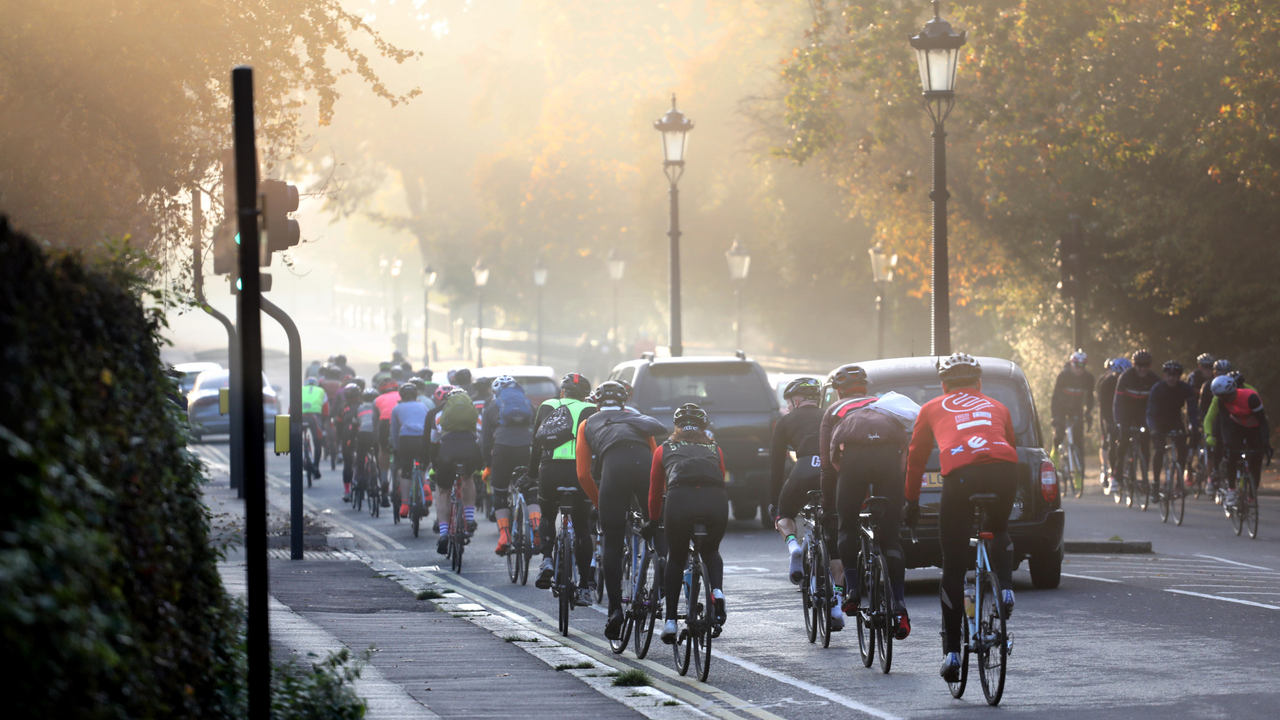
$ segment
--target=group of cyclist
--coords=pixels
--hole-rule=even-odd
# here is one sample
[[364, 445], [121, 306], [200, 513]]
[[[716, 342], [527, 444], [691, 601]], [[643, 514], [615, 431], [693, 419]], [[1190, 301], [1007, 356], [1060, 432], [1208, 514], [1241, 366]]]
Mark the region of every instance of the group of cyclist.
[[1056, 381], [1051, 401], [1054, 462], [1068, 426], [1072, 429], [1078, 457], [1084, 457], [1084, 425], [1090, 425], [1095, 397], [1101, 432], [1101, 454], [1105, 466], [1100, 478], [1105, 490], [1113, 492], [1127, 470], [1124, 465], [1132, 444], [1138, 445], [1137, 471], [1144, 483], [1164, 465], [1165, 437], [1171, 437], [1184, 474], [1177, 492], [1184, 492], [1195, 483], [1193, 462], [1203, 444], [1207, 449], [1207, 472], [1211, 491], [1224, 484], [1227, 504], [1235, 504], [1237, 465], [1242, 452], [1247, 453], [1249, 474], [1257, 487], [1264, 455], [1271, 457], [1270, 430], [1260, 396], [1228, 359], [1204, 353], [1196, 357], [1197, 368], [1184, 380], [1184, 366], [1174, 358], [1163, 363], [1160, 374], [1154, 373], [1152, 352], [1140, 348], [1130, 356], [1107, 359], [1096, 383], [1086, 369], [1087, 355], [1081, 350], [1072, 353]]

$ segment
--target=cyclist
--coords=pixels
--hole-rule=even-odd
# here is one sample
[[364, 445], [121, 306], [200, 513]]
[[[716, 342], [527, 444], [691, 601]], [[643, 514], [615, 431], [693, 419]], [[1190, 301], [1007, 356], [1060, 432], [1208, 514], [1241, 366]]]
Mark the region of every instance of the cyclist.
[[[879, 398], [867, 395], [868, 378], [864, 369], [856, 365], [845, 365], [830, 374], [830, 383], [839, 395], [822, 416], [819, 445], [823, 496], [834, 499], [838, 520], [838, 553], [832, 553], [832, 571], [843, 587], [836, 587], [837, 595], [846, 587], [848, 594], [842, 609], [844, 614], [856, 611], [860, 602], [856, 560], [860, 551], [861, 509], [869, 491], [888, 500], [883, 518], [876, 530], [886, 562], [895, 605], [894, 633], [897, 639], [904, 639], [910, 634], [911, 626], [905, 603], [904, 581], [905, 564], [899, 536], [904, 498], [902, 487], [903, 456], [910, 443], [910, 435], [898, 420], [871, 407]], [[838, 558], [850, 557], [852, 567], [837, 566]], [[838, 623], [843, 626], [843, 614]]]
[[653, 453], [656, 449], [655, 437], [666, 433], [665, 426], [655, 419], [625, 407], [629, 393], [621, 383], [606, 380], [592, 393], [599, 411], [582, 421], [577, 434], [575, 455], [577, 477], [587, 495], [598, 510], [603, 542], [602, 558], [608, 602], [608, 616], [604, 634], [609, 640], [619, 639], [623, 622], [621, 577], [628, 513], [633, 499], [648, 520], [648, 486]]
[[305, 371], [305, 379], [309, 379], [314, 377], [318, 378], [322, 365], [321, 361], [314, 359]]
[[[362, 471], [365, 465], [365, 458], [372, 454], [376, 456], [378, 450], [376, 428], [377, 428], [378, 412], [375, 402], [378, 396], [377, 390], [370, 388], [361, 393], [361, 402], [357, 411], [358, 427], [356, 435], [356, 442], [355, 467]], [[366, 483], [378, 482], [378, 478], [360, 478], [359, 481]], [[389, 499], [384, 495], [380, 504], [384, 507], [389, 507]]]
[[[1236, 501], [1235, 475], [1241, 450], [1265, 450], [1267, 455], [1271, 456], [1270, 432], [1261, 397], [1254, 389], [1246, 384], [1238, 373], [1215, 377], [1210, 384], [1214, 399], [1206, 416], [1204, 429], [1206, 438], [1218, 459], [1226, 452], [1227, 506]], [[1262, 453], [1251, 453], [1248, 457], [1248, 469], [1256, 484], [1261, 478]]]
[[[538, 409], [534, 422], [534, 437], [531, 447], [528, 477], [539, 482], [539, 501], [548, 522], [539, 523], [543, 560], [535, 585], [540, 589], [550, 589], [554, 575], [553, 553], [556, 531], [555, 524], [559, 499], [556, 488], [578, 486], [576, 455], [576, 430], [581, 422], [597, 412], [597, 408], [584, 400], [592, 390], [589, 380], [579, 373], [570, 372], [562, 378], [560, 397], [544, 401]], [[591, 568], [593, 549], [589, 531], [591, 502], [584, 496], [575, 499], [572, 520], [578, 531], [575, 535], [575, 554], [582, 579], [594, 578]], [[578, 604], [592, 605], [594, 592], [594, 580], [586, 580], [579, 593]], [[545, 440], [539, 438], [540, 432], [544, 437], [553, 429], [564, 429], [553, 438], [562, 441], [550, 447], [544, 447]], [[543, 424], [554, 415], [557, 420], [544, 431]]]
[[1086, 370], [1087, 356], [1083, 350], [1077, 350], [1069, 357], [1067, 365], [1057, 376], [1051, 399], [1051, 415], [1054, 432], [1052, 447], [1053, 463], [1058, 464], [1058, 447], [1062, 443], [1069, 421], [1075, 420], [1072, 426], [1078, 457], [1084, 458], [1084, 424], [1091, 429], [1092, 422], [1094, 377]]
[[[1142, 451], [1140, 473], [1144, 481], [1148, 479], [1148, 468], [1146, 461], [1150, 454], [1150, 436], [1141, 430], [1145, 429], [1146, 411], [1151, 389], [1160, 380], [1150, 369], [1153, 357], [1148, 350], [1140, 349], [1132, 354], [1133, 367], [1124, 371], [1118, 378], [1113, 405], [1113, 415], [1118, 429], [1117, 460], [1123, 464], [1131, 442], [1136, 441]], [[1116, 477], [1124, 478], [1124, 469], [1118, 464], [1114, 466]]]
[[390, 433], [395, 454], [401, 500], [400, 517], [407, 517], [409, 513], [410, 483], [415, 462], [425, 463], [429, 460], [426, 433], [426, 418], [429, 411], [425, 404], [418, 402], [418, 388], [409, 382], [399, 388], [399, 402], [394, 406], [390, 420]]
[[[475, 515], [476, 490], [473, 475], [482, 468], [483, 461], [477, 436], [478, 413], [468, 394], [462, 388], [451, 388], [432, 419], [439, 432], [439, 444], [433, 461], [436, 484], [443, 499], [450, 493], [455, 481], [461, 483], [460, 492], [468, 537], [476, 530]], [[438, 554], [447, 555], [449, 527], [448, 503], [442, 500], [437, 512], [440, 537], [437, 548]], [[458, 465], [462, 465], [462, 475], [458, 474]]]
[[663, 517], [668, 548], [664, 582], [666, 613], [661, 639], [668, 645], [677, 641], [677, 616], [683, 578], [695, 523], [705, 524], [707, 533], [702, 550], [714, 599], [716, 624], [723, 624], [726, 616], [724, 595], [722, 591], [723, 563], [719, 550], [728, 522], [728, 510], [723, 453], [708, 433], [709, 419], [705, 411], [694, 403], [679, 406], [673, 417], [675, 432], [655, 450], [651, 464], [648, 505], [651, 518]]
[[[532, 442], [533, 407], [522, 386], [510, 375], [502, 375], [492, 382], [493, 395], [485, 404], [481, 414], [482, 432], [482, 451], [485, 469], [494, 492], [495, 517], [500, 532], [495, 554], [505, 555], [510, 547], [511, 505], [509, 490], [516, 470], [527, 462]], [[536, 503], [530, 507], [530, 513], [541, 513]]]
[[433, 381], [433, 372], [430, 368], [424, 367], [415, 372], [415, 376], [424, 380], [426, 390], [425, 391], [426, 397], [433, 398], [435, 390], [440, 386]]
[[343, 354], [339, 354], [334, 357], [333, 365], [339, 372], [339, 379], [345, 383], [350, 381], [350, 379], [355, 377], [356, 373], [348, 364], [348, 358]]
[[975, 518], [971, 495], [993, 493], [999, 498], [989, 510], [990, 531], [994, 534], [991, 550], [991, 562], [1001, 586], [1005, 614], [1012, 613], [1015, 601], [1012, 589], [1012, 542], [1006, 528], [1016, 490], [1018, 456], [1010, 413], [1003, 404], [981, 393], [981, 366], [977, 360], [965, 353], [954, 353], [941, 363], [938, 370], [944, 394], [925, 403], [919, 413], [910, 442], [904, 490], [907, 502], [905, 523], [911, 528], [918, 522], [921, 479], [935, 443], [939, 449], [943, 487], [938, 513], [939, 537], [943, 559], [943, 572], [940, 591], [943, 623], [944, 658], [940, 673], [947, 682], [958, 682], [960, 667], [960, 625], [963, 613], [963, 584], [968, 561], [972, 556], [969, 541]]
[[1097, 380], [1096, 391], [1100, 430], [1102, 434], [1102, 446], [1106, 454], [1107, 464], [1111, 471], [1111, 476], [1107, 478], [1107, 482], [1112, 482], [1116, 474], [1119, 459], [1117, 453], [1119, 432], [1116, 426], [1113, 413], [1115, 390], [1119, 375], [1133, 365], [1127, 358], [1114, 358], [1107, 360], [1105, 367], [1106, 372]]
[[344, 468], [343, 472], [344, 502], [351, 502], [351, 484], [355, 468], [354, 457], [356, 449], [357, 436], [360, 426], [360, 420], [358, 414], [361, 396], [360, 387], [354, 383], [349, 383], [342, 388], [343, 403], [335, 424], [340, 440]]
[[379, 364], [379, 370], [372, 378], [371, 382], [373, 387], [381, 387], [383, 383], [392, 379], [391, 372], [392, 366], [390, 362], [383, 362]]
[[[1152, 468], [1159, 483], [1165, 447], [1163, 435], [1185, 428], [1192, 434], [1198, 425], [1196, 395], [1190, 384], [1181, 380], [1183, 368], [1178, 360], [1169, 360], [1162, 365], [1163, 381], [1157, 383], [1151, 388], [1146, 413], [1146, 424], [1154, 436]], [[1188, 445], [1186, 435], [1174, 439], [1179, 462], [1183, 463], [1184, 471], [1188, 466]], [[1185, 405], [1187, 419], [1184, 424], [1182, 410]], [[1186, 471], [1185, 475], [1188, 479], [1191, 475]]]
[[379, 448], [378, 461], [382, 493], [384, 497], [389, 497], [390, 487], [390, 470], [391, 452], [393, 447], [390, 424], [392, 412], [400, 399], [398, 393], [399, 385], [389, 378], [378, 387], [379, 395], [374, 402], [378, 412], [377, 425], [377, 433]]
[[[784, 390], [787, 412], [774, 425], [770, 456], [771, 476], [769, 512], [777, 531], [785, 542], [789, 552], [789, 578], [794, 585], [802, 581], [802, 557], [803, 549], [797, 539], [795, 518], [807, 503], [807, 492], [819, 489], [818, 435], [823, 413], [818, 406], [822, 391], [822, 383], [815, 377], [802, 377], [790, 382]], [[785, 465], [791, 451], [795, 452], [796, 461], [789, 475], [785, 474]], [[828, 547], [835, 550], [834, 533], [828, 533]]]
[[448, 383], [453, 386], [464, 390], [473, 401], [478, 399], [479, 393], [473, 384], [471, 371], [467, 368], [456, 368], [448, 371], [447, 375]]
[[1188, 382], [1198, 399], [1203, 385], [1211, 380], [1215, 376], [1213, 369], [1215, 359], [1210, 353], [1202, 353], [1197, 358], [1197, 368], [1192, 372], [1188, 378]]
[[[1210, 407], [1214, 399], [1211, 388], [1211, 377], [1209, 382], [1207, 382], [1201, 386], [1198, 401], [1198, 408], [1199, 416], [1203, 419], [1207, 419]], [[1213, 377], [1226, 375], [1234, 371], [1233, 366], [1230, 360], [1224, 358], [1220, 358], [1215, 361], [1213, 365]], [[1213, 466], [1216, 468], [1216, 461]]]
[[323, 434], [325, 423], [330, 411], [327, 395], [321, 387], [317, 378], [313, 377], [307, 379], [302, 390], [302, 423], [311, 428], [313, 444], [312, 467], [308, 469], [316, 478], [321, 478], [320, 467], [321, 452], [324, 446], [323, 439]]

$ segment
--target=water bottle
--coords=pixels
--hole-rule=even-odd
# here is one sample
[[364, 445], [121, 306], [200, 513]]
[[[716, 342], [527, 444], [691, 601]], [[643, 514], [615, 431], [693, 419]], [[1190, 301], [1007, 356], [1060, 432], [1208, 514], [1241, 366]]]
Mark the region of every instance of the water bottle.
[[974, 573], [970, 572], [965, 575], [964, 596], [964, 609], [966, 617], [973, 618], [975, 615], [975, 606], [976, 590]]
[[690, 594], [692, 571], [688, 566], [684, 572], [683, 581], [684, 594], [687, 598]]

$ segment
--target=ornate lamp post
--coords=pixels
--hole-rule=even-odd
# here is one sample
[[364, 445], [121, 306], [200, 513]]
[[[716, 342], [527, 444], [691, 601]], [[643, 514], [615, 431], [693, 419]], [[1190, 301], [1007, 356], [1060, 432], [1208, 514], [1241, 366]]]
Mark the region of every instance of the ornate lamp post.
[[537, 354], [536, 365], [542, 365], [543, 349], [543, 328], [542, 305], [542, 289], [547, 282], [548, 272], [543, 263], [540, 254], [535, 261], [533, 272], [533, 279], [536, 287], [537, 323]]
[[490, 270], [483, 263], [483, 259], [478, 259], [472, 270], [477, 290], [477, 318], [476, 341], [476, 368], [483, 368], [482, 348], [483, 344], [482, 336], [483, 330], [483, 289], [487, 282]]
[[613, 308], [612, 341], [616, 346], [618, 342], [618, 299], [619, 287], [624, 276], [625, 268], [625, 260], [612, 248], [607, 257], [606, 264], [609, 277], [613, 284]]
[[910, 38], [910, 44], [916, 50], [925, 106], [934, 123], [933, 138], [933, 185], [930, 197], [933, 204], [931, 331], [932, 355], [950, 355], [948, 240], [947, 235], [947, 202], [949, 194], [946, 188], [945, 121], [955, 103], [955, 79], [960, 51], [966, 40], [967, 32], [957, 33], [939, 16], [939, 0], [933, 0], [934, 17], [927, 22], [919, 34]]
[[742, 297], [746, 279], [748, 275], [751, 258], [744, 245], [735, 237], [733, 244], [726, 254], [731, 280], [735, 282], [736, 316], [735, 326], [737, 343], [735, 349], [739, 350], [743, 349], [742, 334]]
[[687, 144], [687, 134], [695, 125], [676, 109], [676, 97], [672, 94], [672, 108], [659, 120], [654, 122], [654, 126], [661, 134], [663, 147], [664, 171], [669, 180], [670, 216], [670, 226], [668, 234], [670, 239], [670, 334], [669, 344], [671, 356], [677, 357], [682, 355], [681, 293], [680, 274], [679, 240], [681, 233], [679, 226], [679, 200], [678, 181], [684, 171], [684, 156]]
[[891, 256], [878, 244], [869, 250], [873, 277], [877, 290], [876, 304], [877, 310], [877, 358], [884, 358], [884, 330], [885, 326], [884, 307], [884, 296], [887, 292], [889, 283], [892, 282], [898, 258], [897, 253]]
[[431, 354], [430, 349], [431, 345], [429, 337], [429, 315], [430, 309], [429, 294], [437, 279], [437, 273], [429, 263], [423, 268], [422, 277], [423, 286], [424, 316], [423, 322], [424, 330], [424, 366], [429, 367], [431, 363]]

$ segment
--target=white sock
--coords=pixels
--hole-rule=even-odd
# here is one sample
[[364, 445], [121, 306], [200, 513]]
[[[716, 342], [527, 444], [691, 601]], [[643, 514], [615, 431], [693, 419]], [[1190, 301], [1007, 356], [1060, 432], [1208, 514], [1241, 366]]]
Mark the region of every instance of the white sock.
[[724, 600], [723, 592], [719, 589], [713, 589], [713, 598], [720, 600]]
[[787, 540], [788, 549], [791, 554], [796, 554], [801, 552], [802, 548], [797, 539], [793, 537]]
[[439, 533], [442, 537], [448, 535], [449, 531], [449, 523], [446, 521], [440, 521], [439, 528]]

